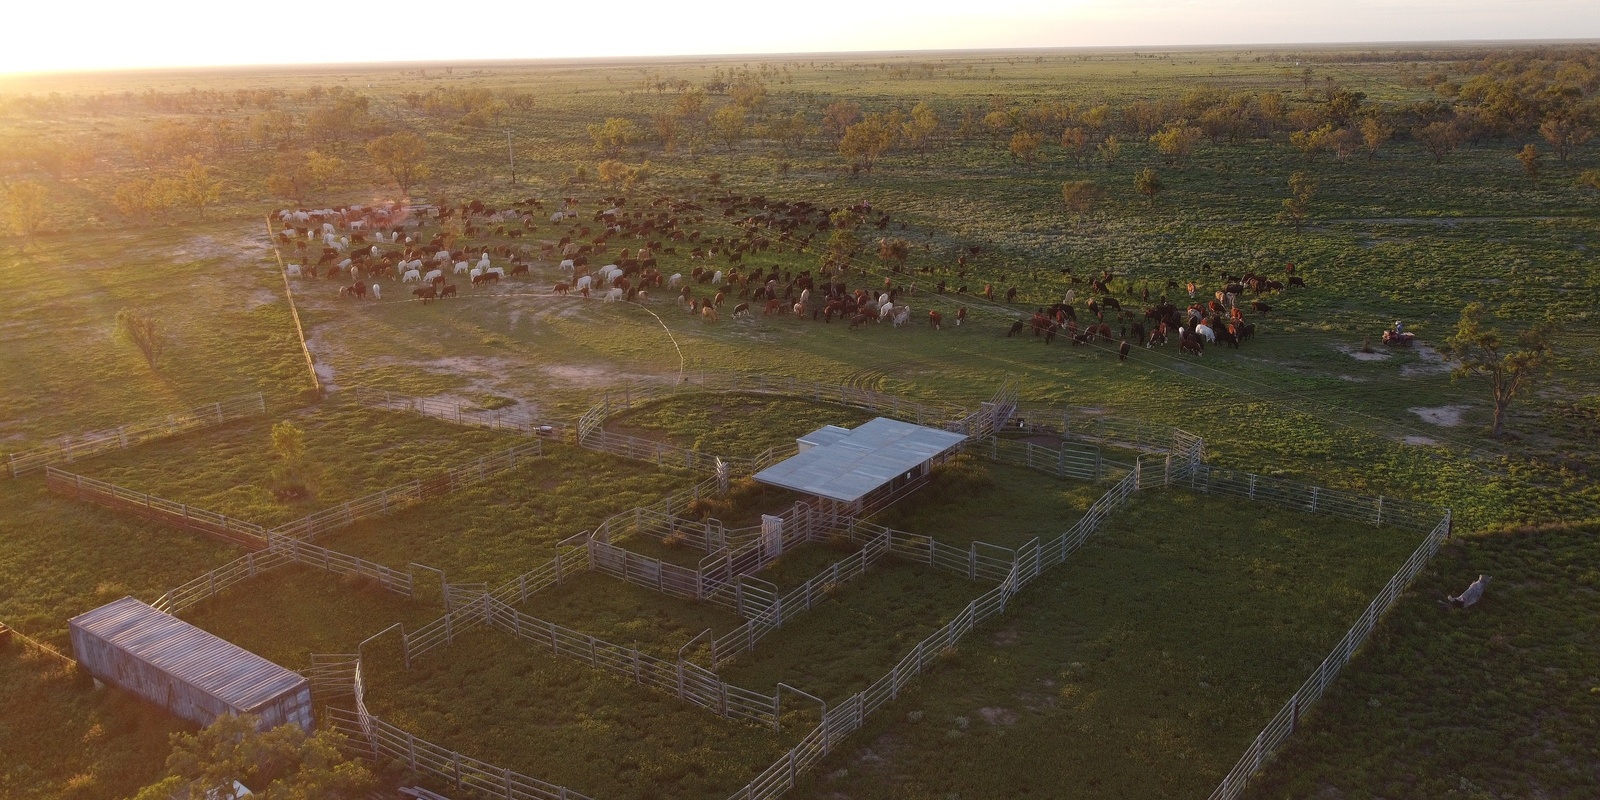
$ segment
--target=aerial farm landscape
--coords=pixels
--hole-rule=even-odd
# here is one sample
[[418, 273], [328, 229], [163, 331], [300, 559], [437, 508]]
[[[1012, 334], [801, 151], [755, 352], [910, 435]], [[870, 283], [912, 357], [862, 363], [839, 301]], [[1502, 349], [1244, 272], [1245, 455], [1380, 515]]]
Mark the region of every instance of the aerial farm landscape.
[[0, 400], [0, 798], [507, 798], [511, 800], [1135, 798], [1600, 798], [1600, 121], [1600, 46], [1590, 41], [1101, 47], [385, 62], [0, 72]]

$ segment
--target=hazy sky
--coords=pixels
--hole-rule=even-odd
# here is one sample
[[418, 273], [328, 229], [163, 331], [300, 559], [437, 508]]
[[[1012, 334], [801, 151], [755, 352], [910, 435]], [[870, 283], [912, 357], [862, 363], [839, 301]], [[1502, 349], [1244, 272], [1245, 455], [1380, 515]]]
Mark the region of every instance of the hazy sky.
[[843, 0], [611, 0], [597, 3], [568, 0], [385, 0], [381, 2], [298, 0], [250, 3], [227, 0], [16, 0], [4, 3], [5, 41], [0, 47], [0, 73], [162, 66], [540, 58], [970, 48], [1600, 38], [1600, 0], [918, 0], [914, 2]]

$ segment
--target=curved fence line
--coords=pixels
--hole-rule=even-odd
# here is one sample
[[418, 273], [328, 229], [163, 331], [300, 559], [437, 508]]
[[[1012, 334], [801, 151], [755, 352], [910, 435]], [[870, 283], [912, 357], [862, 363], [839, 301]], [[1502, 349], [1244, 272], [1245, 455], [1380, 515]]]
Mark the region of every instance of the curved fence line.
[[99, 453], [120, 449], [265, 413], [264, 395], [258, 393], [229, 399], [160, 417], [121, 426], [117, 428], [61, 437], [27, 450], [6, 455], [6, 474], [14, 478], [52, 464], [65, 463]]

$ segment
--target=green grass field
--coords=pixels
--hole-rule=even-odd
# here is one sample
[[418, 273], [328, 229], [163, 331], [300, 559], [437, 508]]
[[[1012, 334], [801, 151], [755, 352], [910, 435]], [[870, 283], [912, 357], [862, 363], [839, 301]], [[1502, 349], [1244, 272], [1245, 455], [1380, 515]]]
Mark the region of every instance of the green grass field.
[[[1494, 51], [1441, 47], [1403, 52], [1366, 48], [931, 54], [432, 68], [376, 66], [0, 78], [0, 181], [38, 181], [50, 202], [38, 234], [0, 239], [8, 299], [0, 318], [0, 452], [261, 391], [267, 415], [75, 463], [70, 470], [269, 525], [504, 448], [520, 438], [345, 403], [354, 387], [495, 406], [571, 421], [608, 388], [702, 371], [791, 376], [971, 407], [1009, 380], [1026, 402], [1088, 407], [1204, 435], [1209, 462], [1355, 492], [1450, 506], [1459, 532], [1532, 525], [1528, 534], [1464, 536], [1446, 548], [1251, 792], [1256, 797], [1587, 797], [1595, 795], [1592, 571], [1583, 561], [1589, 528], [1538, 527], [1600, 515], [1600, 361], [1591, 329], [1599, 286], [1597, 196], [1577, 176], [1600, 167], [1600, 142], [1558, 159], [1532, 127], [1478, 127], [1437, 164], [1409, 130], [1434, 101], [1471, 120], [1489, 113], [1459, 88], [1487, 70], [1545, 80], [1570, 53], [1553, 50], [1496, 68]], [[1096, 541], [1039, 581], [808, 777], [797, 797], [1052, 797], [1204, 796], [1415, 544], [1417, 537], [1172, 491], [1137, 496]], [[914, 285], [911, 326], [860, 329], [761, 313], [708, 325], [656, 291], [641, 305], [548, 295], [563, 273], [537, 258], [529, 275], [424, 306], [401, 283], [383, 280], [383, 301], [343, 301], [327, 278], [291, 281], [326, 400], [315, 396], [267, 233], [265, 177], [312, 147], [345, 163], [306, 208], [397, 198], [362, 141], [399, 128], [422, 134], [432, 175], [411, 191], [426, 202], [544, 200], [524, 244], [574, 234], [607, 195], [628, 194], [630, 210], [664, 197], [710, 210], [688, 226], [711, 238], [740, 232], [714, 199], [725, 194], [841, 207], [866, 200], [894, 222], [862, 230], [849, 286]], [[384, 715], [436, 741], [599, 797], [726, 797], [786, 748], [790, 736], [745, 728], [481, 631], [428, 658], [411, 674], [375, 659], [373, 700]], [[546, 441], [545, 455], [467, 491], [328, 535], [321, 544], [399, 569], [423, 563], [455, 582], [501, 582], [551, 558], [556, 542], [692, 483], [690, 476]], [[243, 551], [50, 494], [37, 476], [0, 481], [0, 622], [64, 649], [67, 618], [128, 594], [148, 600]], [[93, 691], [13, 644], [0, 648], [0, 689], [18, 711], [0, 718], [1, 797], [123, 799], [158, 775], [174, 722], [114, 692]], [[859, 689], [986, 587], [917, 566], [885, 563], [770, 637], [728, 674], [758, 690], [784, 680], [835, 700]], [[1125, 306], [1195, 279], [1208, 292], [1222, 271], [1278, 274], [1292, 260], [1309, 285], [1268, 297], [1253, 342], [1182, 358], [1172, 346], [1129, 353], [1005, 336], [1011, 321], [1075, 288], [1082, 315], [1087, 276], [1109, 269]], [[237, 587], [189, 613], [190, 620], [293, 668], [314, 652], [346, 652], [395, 621], [410, 629], [438, 615], [431, 576], [419, 601], [294, 567]], [[1019, 544], [1065, 531], [1104, 488], [969, 460], [875, 521], [951, 543]], [[824, 424], [856, 425], [860, 411], [807, 401], [726, 395], [675, 397], [610, 419], [610, 429], [723, 454], [751, 456]], [[1482, 381], [1452, 380], [1436, 349], [1475, 299], [1517, 327], [1550, 317], [1559, 327], [1549, 374], [1512, 406], [1504, 439], [1488, 439], [1489, 395]], [[538, 599], [566, 624], [658, 649], [726, 620], [593, 575]], [[1196, 120], [1210, 91], [1283, 96], [1282, 120], [1238, 137], [1202, 138], [1188, 157], [1168, 164], [1135, 118], [1152, 110]], [[942, 122], [929, 150], [894, 149], [857, 174], [819, 123], [837, 100], [876, 114], [928, 102]], [[1302, 155], [1289, 136], [1335, 86], [1355, 90], [1398, 131], [1374, 156]], [[768, 91], [743, 138], [722, 143], [704, 118], [688, 119], [670, 149], [654, 132], [653, 115], [677, 108], [676, 82], [760, 80]], [[1015, 124], [1056, 109], [1080, 118], [1104, 102], [1121, 155], [1078, 162], [1051, 137], [1028, 164], [980, 120], [999, 109]], [[175, 174], [192, 154], [211, 166], [222, 194], [204, 213], [123, 214], [112, 200], [119, 186]], [[287, 504], [271, 495], [269, 428], [285, 418], [305, 427], [316, 496]], [[629, 191], [600, 184], [588, 125], [625, 116], [644, 134], [614, 154], [651, 175]], [[155, 370], [114, 329], [123, 307], [159, 317], [169, 339]], [[850, 550], [823, 543], [788, 553], [760, 577], [795, 587]], [[743, 489], [734, 500], [695, 509], [733, 526], [753, 523], [792, 498]], [[368, 114], [334, 134], [303, 125], [338, 87], [366, 97]], [[451, 102], [471, 92], [530, 95], [478, 128]], [[1481, 609], [1445, 613], [1436, 602], [1483, 571], [1497, 576]], [[1294, 171], [1318, 182], [1303, 229], [1278, 221]], [[755, 253], [745, 265], [815, 271], [826, 232], [808, 250]], [[1094, 180], [1105, 192], [1094, 213], [1077, 220], [1061, 200], [1066, 180]], [[1361, 345], [1400, 318], [1425, 347], [1366, 354]], [[875, 255], [880, 235], [908, 240], [907, 273], [893, 276]], [[1535, 187], [1512, 154], [1530, 141], [1547, 152]], [[659, 263], [667, 276], [700, 267], [684, 241]], [[585, 214], [569, 225], [545, 221], [561, 197], [577, 197]], [[1134, 172], [1154, 167], [1165, 188], [1151, 201], [1134, 191]], [[1020, 292], [1013, 305], [974, 297], [984, 283]], [[690, 564], [696, 551], [638, 543], [639, 550]], [[485, 232], [458, 240], [461, 249], [518, 241]], [[812, 128], [795, 142], [776, 132], [796, 113]], [[1593, 115], [1593, 82], [1575, 86], [1577, 113]], [[39, 142], [89, 151], [55, 163]], [[270, 111], [291, 115], [297, 131], [272, 133]], [[517, 181], [505, 171], [505, 128], [517, 152]], [[939, 280], [972, 288], [965, 296], [932, 292]], [[706, 114], [732, 98], [710, 91]], [[963, 275], [956, 254], [978, 246]]]

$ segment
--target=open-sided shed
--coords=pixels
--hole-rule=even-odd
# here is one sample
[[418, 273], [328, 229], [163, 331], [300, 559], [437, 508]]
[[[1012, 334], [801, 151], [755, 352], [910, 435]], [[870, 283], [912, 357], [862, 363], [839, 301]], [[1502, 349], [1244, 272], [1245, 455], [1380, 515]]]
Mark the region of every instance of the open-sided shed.
[[950, 456], [967, 439], [966, 435], [886, 418], [876, 418], [851, 430], [829, 425], [798, 439], [799, 453], [754, 475], [757, 481], [817, 497], [859, 513], [881, 508], [925, 481], [932, 467]]
[[128, 596], [69, 620], [70, 638], [79, 662], [95, 676], [135, 694], [184, 719], [204, 725], [225, 714], [253, 714], [260, 717], [263, 730], [291, 722], [309, 731], [313, 730], [312, 699], [308, 680], [300, 675], [133, 598]]

